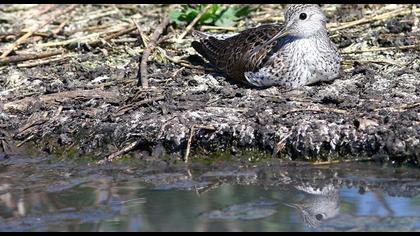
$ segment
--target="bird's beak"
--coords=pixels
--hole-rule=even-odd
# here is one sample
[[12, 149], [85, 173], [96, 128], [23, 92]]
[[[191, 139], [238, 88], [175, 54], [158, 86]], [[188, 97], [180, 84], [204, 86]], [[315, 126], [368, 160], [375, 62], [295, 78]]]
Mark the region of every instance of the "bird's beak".
[[288, 29], [287, 31], [287, 27], [286, 29], [281, 32], [280, 32], [276, 35], [273, 37], [272, 41], [276, 40], [289, 34]]
[[301, 205], [298, 204], [288, 203], [283, 202], [281, 203], [289, 207], [296, 209], [302, 210], [302, 209]]
[[252, 50], [252, 53], [256, 53], [262, 48], [270, 44], [274, 41], [284, 36], [288, 35], [289, 32], [285, 29], [278, 33], [273, 37], [269, 40], [263, 44], [257, 47]]
[[265, 43], [267, 45], [280, 38], [285, 36], [289, 34], [288, 29], [287, 31], [287, 27], [286, 29], [282, 31], [275, 35], [275, 36]]

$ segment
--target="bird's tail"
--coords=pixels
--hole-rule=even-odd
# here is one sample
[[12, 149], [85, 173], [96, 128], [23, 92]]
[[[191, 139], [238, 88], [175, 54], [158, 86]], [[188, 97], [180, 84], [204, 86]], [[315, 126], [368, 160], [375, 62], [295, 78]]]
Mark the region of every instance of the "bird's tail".
[[221, 40], [217, 39], [211, 35], [198, 31], [194, 30], [192, 33], [193, 37], [197, 39], [199, 41], [193, 41], [191, 45], [195, 50], [205, 58], [210, 61], [211, 64], [215, 64], [216, 61], [218, 61], [219, 54], [224, 51], [223, 50], [223, 44]]

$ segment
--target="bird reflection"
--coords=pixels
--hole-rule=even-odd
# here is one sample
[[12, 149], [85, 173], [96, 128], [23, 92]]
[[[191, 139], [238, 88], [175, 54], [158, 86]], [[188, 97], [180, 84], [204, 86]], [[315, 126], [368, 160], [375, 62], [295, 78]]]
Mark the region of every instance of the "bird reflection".
[[303, 193], [304, 197], [301, 201], [294, 203], [282, 203], [288, 206], [298, 210], [302, 217], [305, 224], [308, 226], [315, 228], [319, 227], [322, 223], [322, 222], [335, 216], [339, 213], [339, 189], [335, 187], [331, 184], [329, 184], [321, 188], [315, 188], [310, 186], [300, 185], [294, 187]]

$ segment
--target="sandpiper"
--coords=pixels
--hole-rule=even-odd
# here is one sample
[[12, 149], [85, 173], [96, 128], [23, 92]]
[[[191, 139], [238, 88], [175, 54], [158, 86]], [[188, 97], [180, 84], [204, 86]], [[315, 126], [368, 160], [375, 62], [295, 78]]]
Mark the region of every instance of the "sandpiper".
[[218, 34], [209, 34], [193, 30], [193, 36], [199, 40], [192, 43], [193, 48], [211, 63], [215, 67], [230, 78], [258, 87], [279, 86], [294, 89], [321, 81], [331, 81], [338, 77], [340, 68], [340, 62], [341, 58], [336, 47], [328, 37], [326, 26], [327, 18], [319, 6], [314, 4], [293, 4], [286, 7], [284, 24], [270, 24], [248, 29], [232, 35]]

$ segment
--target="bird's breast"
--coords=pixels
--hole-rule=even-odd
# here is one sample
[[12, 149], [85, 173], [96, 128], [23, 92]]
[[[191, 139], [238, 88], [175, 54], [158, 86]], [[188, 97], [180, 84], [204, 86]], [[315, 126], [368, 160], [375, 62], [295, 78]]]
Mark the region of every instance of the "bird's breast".
[[333, 49], [328, 47], [328, 45], [321, 41], [316, 39], [309, 38], [307, 39], [298, 39], [284, 43], [283, 47], [278, 56], [288, 68], [289, 74], [292, 77], [296, 78], [298, 85], [305, 85], [321, 81], [330, 80], [333, 76], [332, 74], [333, 66], [337, 66], [331, 61], [334, 61], [334, 53]]

